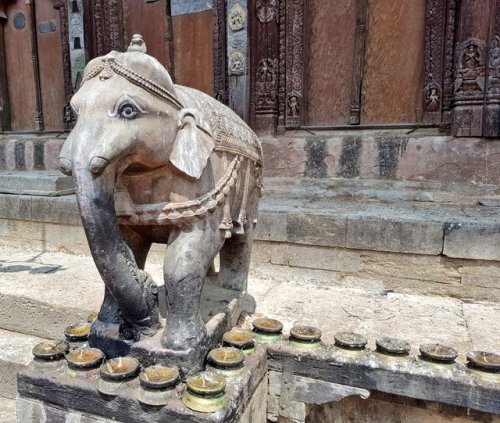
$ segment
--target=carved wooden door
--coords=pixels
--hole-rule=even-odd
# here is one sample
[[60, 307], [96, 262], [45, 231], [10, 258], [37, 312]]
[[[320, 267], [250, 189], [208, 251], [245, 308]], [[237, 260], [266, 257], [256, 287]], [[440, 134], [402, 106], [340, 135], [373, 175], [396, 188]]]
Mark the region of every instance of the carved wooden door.
[[186, 0], [170, 0], [171, 7], [173, 42], [173, 75], [176, 83], [193, 87], [210, 95], [214, 94], [213, 46], [213, 14], [210, 1]]
[[204, 1], [168, 0], [147, 1], [123, 0], [123, 34], [126, 45], [133, 34], [137, 33], [143, 36], [147, 46], [148, 53], [155, 57], [168, 69], [176, 83], [193, 87], [212, 95], [214, 90], [213, 75], [213, 17], [210, 2]]
[[7, 83], [10, 113], [10, 129], [15, 130], [33, 130], [38, 129], [35, 122], [36, 108], [36, 92], [34, 72], [34, 67], [32, 62], [31, 19], [31, 9], [29, 4], [22, 0], [8, 3], [6, 7], [6, 19], [3, 25], [4, 33], [4, 47]]
[[162, 0], [154, 2], [148, 2], [133, 0], [123, 0], [123, 20], [124, 38], [127, 44], [134, 34], [141, 34], [146, 42], [147, 49], [147, 53], [158, 59], [167, 69], [171, 69], [170, 42], [171, 26], [167, 14], [168, 9], [167, 0]]
[[422, 115], [421, 105], [422, 97], [420, 84], [423, 59], [423, 37], [425, 2], [421, 0], [340, 0], [333, 2], [309, 0], [306, 7], [305, 30], [307, 41], [305, 72], [305, 124], [317, 126], [331, 125], [413, 123], [421, 121]]
[[54, 1], [50, 0], [35, 0], [36, 32], [36, 37], [41, 99], [41, 109], [43, 113], [43, 120], [44, 130], [62, 130], [64, 126], [64, 116], [65, 94], [63, 64], [63, 55], [61, 39], [61, 29], [60, 14], [58, 10], [54, 8]]
[[60, 17], [58, 10], [54, 8], [54, 0], [39, 0], [32, 2], [21, 0], [7, 2], [5, 10], [6, 19], [3, 24], [3, 53], [5, 61], [5, 77], [8, 94], [8, 108], [10, 119], [10, 124], [3, 124], [5, 128], [24, 131], [35, 130], [63, 130], [63, 125], [65, 97]]

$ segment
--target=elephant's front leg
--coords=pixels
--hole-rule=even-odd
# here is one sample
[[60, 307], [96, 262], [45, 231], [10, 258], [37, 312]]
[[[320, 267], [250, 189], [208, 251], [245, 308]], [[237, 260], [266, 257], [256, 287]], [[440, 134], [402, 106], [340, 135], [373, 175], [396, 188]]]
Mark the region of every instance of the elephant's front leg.
[[224, 238], [215, 220], [204, 220], [188, 230], [177, 229], [170, 235], [164, 263], [164, 276], [168, 307], [166, 325], [162, 340], [163, 347], [177, 351], [187, 351], [200, 345], [205, 339], [207, 335], [205, 326], [200, 313], [200, 300], [202, 288], [209, 268], [224, 242]]

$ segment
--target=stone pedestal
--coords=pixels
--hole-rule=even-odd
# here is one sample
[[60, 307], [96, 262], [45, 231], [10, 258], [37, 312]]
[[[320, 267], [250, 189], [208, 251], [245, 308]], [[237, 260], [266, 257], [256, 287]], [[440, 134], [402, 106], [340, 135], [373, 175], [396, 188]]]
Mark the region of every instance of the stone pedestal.
[[206, 342], [195, 351], [178, 352], [164, 348], [161, 342], [163, 328], [159, 329], [155, 335], [150, 337], [143, 336], [136, 342], [124, 339], [119, 335], [119, 324], [110, 324], [98, 329], [93, 327], [89, 339], [89, 346], [102, 350], [108, 358], [130, 355], [138, 359], [143, 366], [150, 366], [158, 364], [169, 366], [179, 367], [182, 375], [191, 374], [199, 370], [191, 368], [193, 362], [202, 363], [209, 351], [217, 346], [221, 341], [223, 334], [235, 326], [241, 313], [246, 296], [246, 292], [230, 290], [218, 286], [215, 278], [208, 278], [203, 289], [201, 308], [201, 314], [206, 326], [208, 336]]
[[140, 387], [138, 378], [121, 383], [115, 396], [102, 395], [98, 390], [100, 379], [98, 370], [82, 371], [75, 371], [67, 367], [65, 360], [58, 366], [50, 365], [45, 368], [38, 363], [32, 363], [18, 377], [17, 419], [19, 423], [29, 422], [33, 423], [53, 421], [78, 421], [87, 423], [102, 422], [145, 423], [163, 422], [178, 423], [199, 423], [206, 422], [217, 423], [265, 423], [266, 419], [267, 376], [266, 351], [259, 347], [256, 352], [245, 360], [246, 371], [236, 378], [228, 378], [225, 393], [226, 407], [214, 413], [201, 413], [192, 411], [185, 407], [181, 400], [186, 388], [185, 384], [181, 383], [171, 391], [168, 404], [162, 407], [148, 406], [138, 401]]

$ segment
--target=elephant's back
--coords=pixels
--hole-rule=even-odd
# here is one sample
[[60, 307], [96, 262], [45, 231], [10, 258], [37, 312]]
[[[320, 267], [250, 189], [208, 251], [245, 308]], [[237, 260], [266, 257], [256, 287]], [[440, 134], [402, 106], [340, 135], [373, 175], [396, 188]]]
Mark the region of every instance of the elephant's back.
[[234, 154], [238, 154], [248, 158], [262, 166], [262, 148], [259, 140], [257, 136], [252, 130], [233, 110], [206, 94], [192, 88], [176, 85], [175, 87], [176, 93], [181, 100], [185, 107], [193, 107], [201, 111], [204, 119], [211, 127], [217, 151], [226, 151]]

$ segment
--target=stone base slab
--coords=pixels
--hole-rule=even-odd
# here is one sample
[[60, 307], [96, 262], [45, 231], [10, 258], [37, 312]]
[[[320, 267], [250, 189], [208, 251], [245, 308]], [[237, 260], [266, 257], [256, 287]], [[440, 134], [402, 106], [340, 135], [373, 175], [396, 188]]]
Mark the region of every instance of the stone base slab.
[[102, 350], [108, 358], [130, 355], [138, 359], [143, 366], [150, 366], [158, 364], [178, 367], [182, 376], [194, 373], [200, 369], [193, 368], [194, 363], [203, 363], [208, 352], [220, 344], [223, 334], [235, 326], [242, 312], [247, 292], [240, 292], [224, 289], [217, 286], [215, 280], [211, 279], [205, 283], [202, 295], [202, 307], [201, 314], [206, 323], [207, 333], [207, 339], [195, 350], [190, 350], [186, 352], [180, 352], [167, 349], [162, 346], [161, 340], [164, 330], [162, 326], [155, 335], [150, 337], [142, 337], [136, 342], [128, 341], [121, 338], [119, 334], [119, 325], [98, 323], [97, 330], [94, 325], [88, 340], [90, 346]]
[[[214, 413], [206, 413], [192, 412], [180, 402], [186, 388], [181, 382], [173, 392], [169, 404], [163, 407], [152, 407], [141, 404], [138, 400], [139, 388], [138, 378], [123, 383], [117, 396], [103, 396], [97, 389], [99, 381], [98, 371], [76, 372], [69, 369], [63, 361], [60, 368], [43, 369], [33, 363], [18, 376], [18, 387], [19, 393], [17, 409], [17, 422], [22, 423], [34, 423], [59, 420], [44, 420], [43, 417], [51, 413], [68, 421], [68, 416], [82, 416], [82, 422], [116, 421], [126, 423], [153, 423], [157, 422], [186, 423], [265, 423], [265, 415], [262, 411], [262, 404], [266, 402], [267, 383], [266, 374], [267, 369], [265, 348], [258, 348], [256, 353], [246, 358], [245, 365], [247, 371], [237, 378], [227, 380], [225, 396], [227, 403], [224, 408]], [[255, 394], [259, 397], [251, 401]]]

